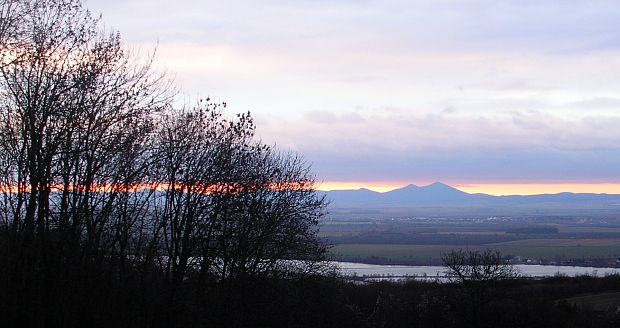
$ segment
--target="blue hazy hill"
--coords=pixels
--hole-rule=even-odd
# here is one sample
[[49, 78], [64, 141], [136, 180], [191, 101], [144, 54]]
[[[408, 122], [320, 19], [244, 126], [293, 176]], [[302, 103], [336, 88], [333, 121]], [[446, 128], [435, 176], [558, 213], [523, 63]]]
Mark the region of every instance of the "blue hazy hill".
[[417, 186], [413, 184], [397, 189], [382, 193], [366, 189], [329, 191], [325, 193], [333, 208], [360, 207], [367, 208], [371, 207], [382, 208], [395, 206], [402, 207], [429, 207], [482, 207], [486, 208], [503, 207], [567, 208], [601, 208], [620, 207], [620, 195], [612, 194], [574, 193], [565, 192], [554, 194], [497, 196], [479, 193], [473, 194], [467, 193], [445, 184], [438, 182], [425, 186]]

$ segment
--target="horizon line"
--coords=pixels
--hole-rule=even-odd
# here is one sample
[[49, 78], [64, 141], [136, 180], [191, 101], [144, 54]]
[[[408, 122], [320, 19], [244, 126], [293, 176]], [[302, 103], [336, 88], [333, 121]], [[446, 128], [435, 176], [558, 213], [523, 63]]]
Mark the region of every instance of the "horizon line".
[[533, 183], [529, 182], [513, 183], [509, 182], [503, 183], [470, 183], [454, 182], [450, 183], [438, 182], [421, 182], [423, 183], [407, 182], [371, 181], [325, 181], [317, 184], [317, 190], [325, 191], [366, 189], [377, 192], [383, 193], [406, 187], [410, 185], [415, 185], [421, 187], [427, 186], [437, 183], [441, 183], [461, 191], [472, 194], [480, 193], [497, 196], [555, 194], [567, 192], [572, 193], [615, 194], [620, 194], [620, 183], [606, 182], [580, 182], [576, 183], [572, 182], [557, 182]]

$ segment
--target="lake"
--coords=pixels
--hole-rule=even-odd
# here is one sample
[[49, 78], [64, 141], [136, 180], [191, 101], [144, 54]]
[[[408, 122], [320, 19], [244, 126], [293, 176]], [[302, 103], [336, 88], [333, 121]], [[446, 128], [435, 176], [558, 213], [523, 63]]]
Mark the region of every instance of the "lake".
[[[346, 276], [370, 277], [382, 279], [409, 278], [417, 277], [426, 279], [444, 275], [446, 268], [441, 266], [414, 266], [392, 265], [377, 265], [346, 262], [335, 262], [335, 264], [341, 268], [342, 273]], [[587, 267], [565, 266], [537, 265], [514, 265], [520, 276], [533, 278], [550, 277], [559, 274], [569, 276], [589, 275], [596, 276], [602, 276], [614, 274], [620, 274], [620, 268], [605, 268]]]

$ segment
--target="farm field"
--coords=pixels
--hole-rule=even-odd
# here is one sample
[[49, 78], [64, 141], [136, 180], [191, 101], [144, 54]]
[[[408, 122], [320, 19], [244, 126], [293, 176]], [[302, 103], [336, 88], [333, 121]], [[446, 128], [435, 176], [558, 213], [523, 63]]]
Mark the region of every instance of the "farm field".
[[[562, 246], [506, 245], [473, 245], [466, 248], [474, 250], [483, 250], [489, 248], [500, 251], [506, 258], [520, 258], [519, 263], [571, 264], [576, 265], [584, 264], [589, 265], [615, 266], [615, 262], [611, 260], [620, 257], [620, 245], [606, 246]], [[425, 265], [441, 265], [441, 254], [457, 248], [461, 248], [461, 245], [413, 245], [391, 244], [345, 244], [332, 247], [331, 252], [335, 259], [342, 261], [384, 264]]]
[[620, 246], [620, 239], [525, 239], [514, 241], [504, 242], [488, 245], [494, 247], [517, 246], [524, 246], [528, 247], [530, 246], [553, 247], [595, 247], [616, 246]]
[[417, 218], [404, 217], [368, 219], [370, 218], [332, 220], [321, 227], [321, 234], [332, 246], [330, 252], [335, 260], [380, 264], [441, 265], [441, 254], [453, 249], [464, 248], [480, 250], [490, 248], [498, 251], [513, 263], [564, 265], [605, 266], [615, 267], [620, 265], [617, 261], [620, 257], [620, 221], [614, 218], [562, 217], [513, 217], [431, 218], [427, 217]]

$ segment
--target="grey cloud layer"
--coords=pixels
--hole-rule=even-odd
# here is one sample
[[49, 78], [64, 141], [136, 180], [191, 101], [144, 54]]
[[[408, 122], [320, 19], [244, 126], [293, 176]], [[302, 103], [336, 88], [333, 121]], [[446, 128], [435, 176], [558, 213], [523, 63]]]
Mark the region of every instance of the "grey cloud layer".
[[264, 124], [258, 131], [269, 140], [295, 149], [305, 154], [314, 164], [319, 174], [327, 180], [357, 179], [382, 180], [409, 180], [500, 181], [614, 181], [619, 180], [618, 169], [620, 165], [620, 117], [590, 116], [577, 119], [567, 119], [549, 114], [528, 111], [490, 117], [460, 117], [453, 113], [417, 116], [408, 114], [407, 110], [378, 110], [354, 112], [337, 116], [330, 112], [315, 111], [307, 116], [311, 118], [295, 122]]
[[[164, 42], [183, 40], [206, 43], [237, 43], [243, 45], [252, 44], [261, 47], [279, 47], [317, 41], [322, 45], [330, 40], [343, 44], [354, 44], [362, 40], [378, 42], [381, 46], [435, 48], [453, 50], [468, 48], [488, 47], [492, 50], [513, 50], [520, 47], [526, 49], [536, 43], [543, 50], [577, 50], [616, 48], [620, 45], [618, 34], [620, 8], [615, 1], [388, 1], [210, 1], [188, 0], [169, 1], [159, 0], [90, 0], [87, 5], [97, 12], [102, 12], [109, 25], [117, 27], [130, 36], [131, 41], [151, 41], [157, 37]], [[149, 27], [136, 33], [140, 27]]]
[[132, 46], [152, 47], [159, 39], [158, 64], [176, 73], [177, 81], [190, 95], [200, 94], [227, 101], [231, 111], [252, 111], [259, 124], [259, 135], [266, 140], [301, 152], [314, 162], [319, 176], [325, 179], [393, 179], [444, 180], [449, 178], [467, 180], [532, 180], [541, 179], [614, 181], [619, 179], [620, 129], [620, 7], [616, 1], [304, 1], [92, 0], [87, 4], [96, 12], [103, 12], [107, 25], [118, 28]]

